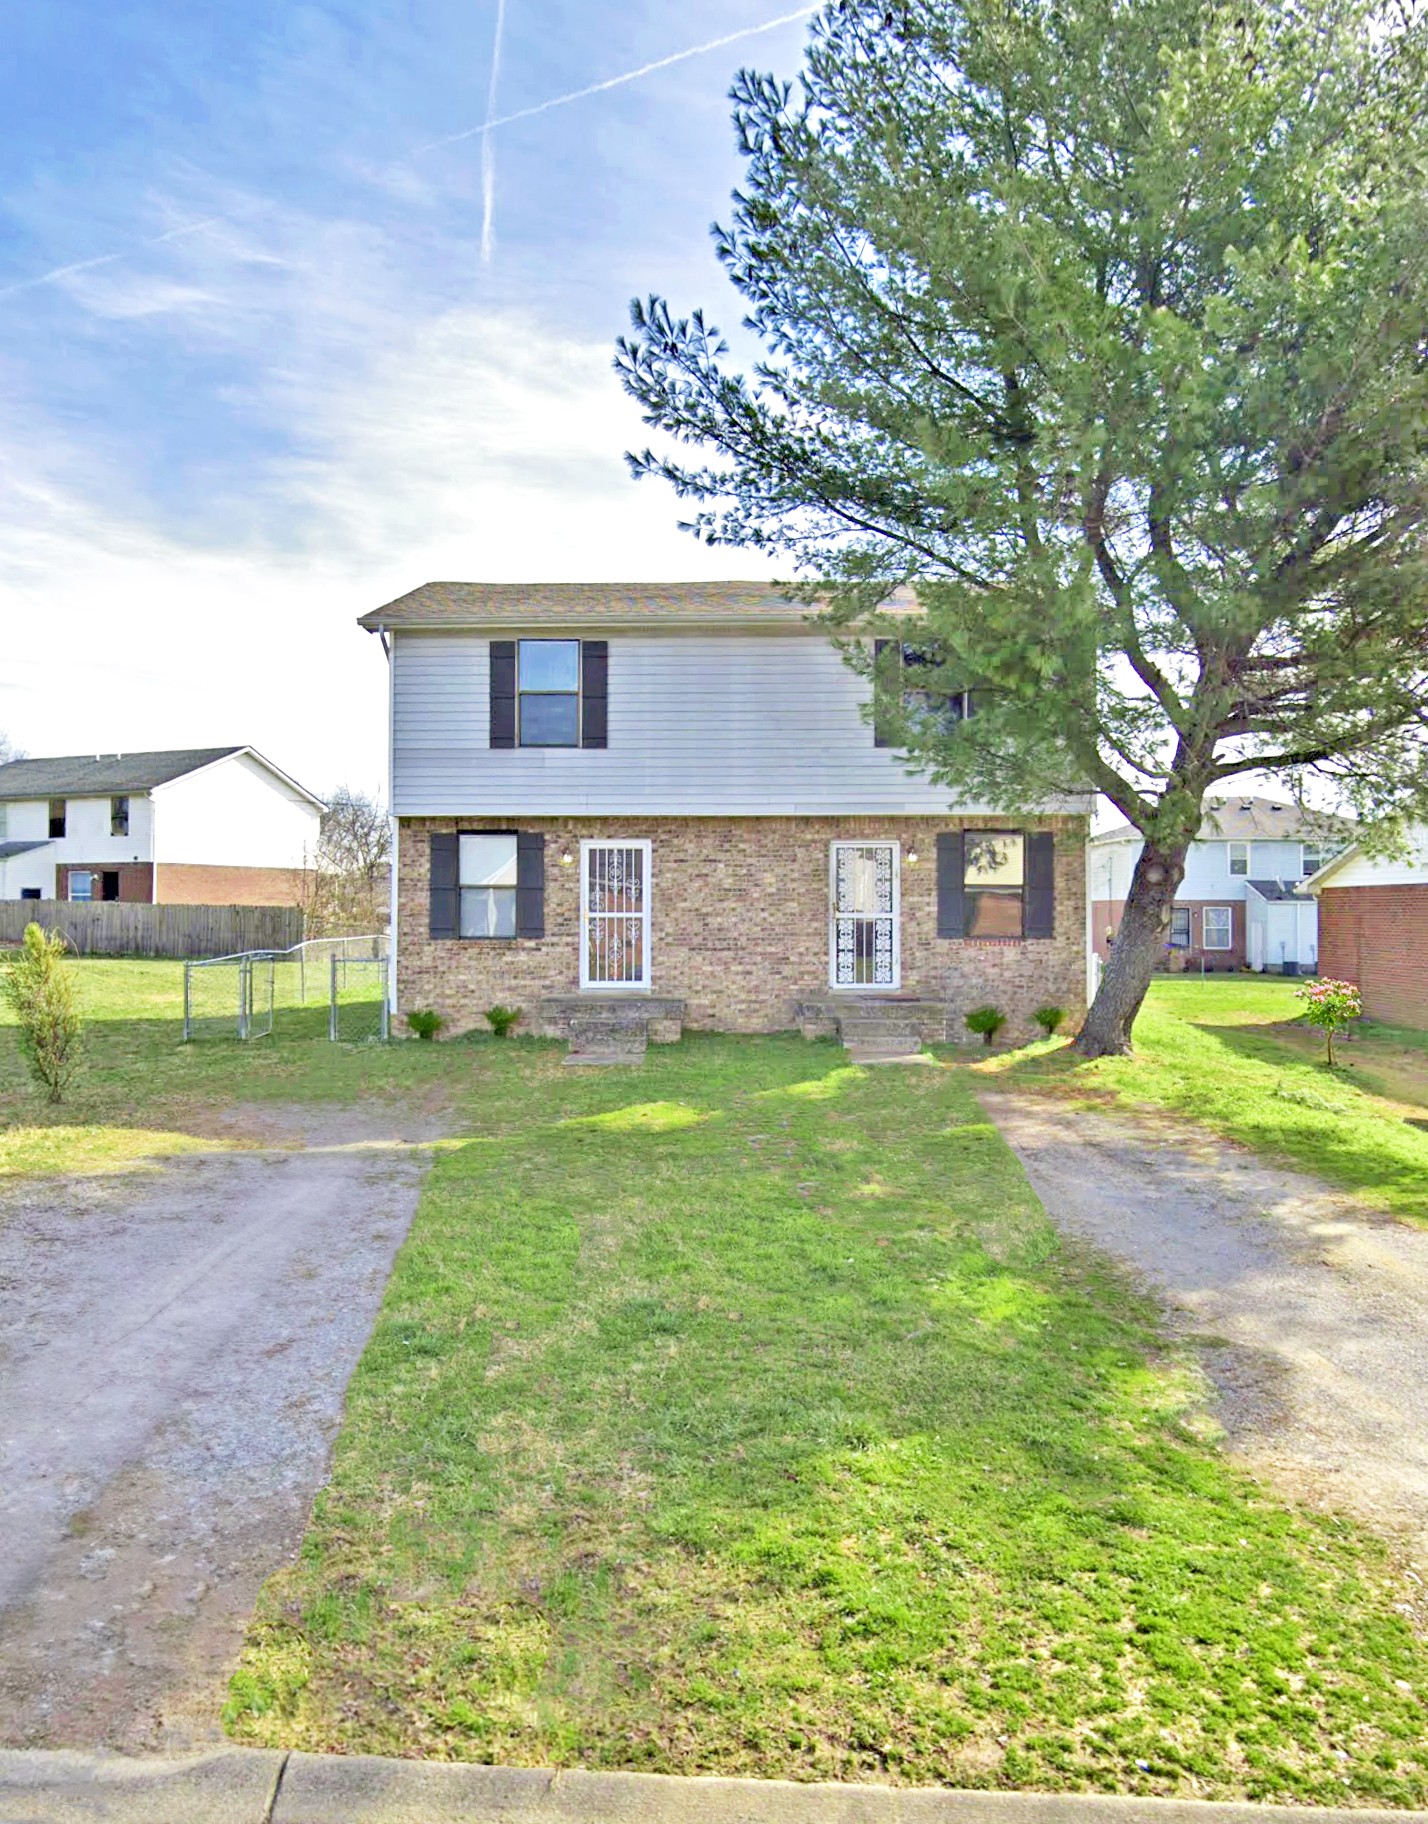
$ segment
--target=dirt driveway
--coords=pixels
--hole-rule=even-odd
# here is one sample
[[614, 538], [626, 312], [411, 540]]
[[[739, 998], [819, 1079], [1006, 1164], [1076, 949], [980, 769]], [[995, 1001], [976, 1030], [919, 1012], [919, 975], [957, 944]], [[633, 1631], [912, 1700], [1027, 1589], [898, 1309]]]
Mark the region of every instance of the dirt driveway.
[[1220, 1395], [1219, 1414], [1232, 1449], [1290, 1493], [1354, 1511], [1405, 1549], [1417, 1607], [1428, 1586], [1428, 1232], [1375, 1216], [1317, 1181], [1263, 1164], [1239, 1149], [1169, 1121], [1061, 1108], [1049, 1099], [987, 1092], [982, 1103], [1018, 1155], [1053, 1222], [1119, 1259], [1162, 1301], [1178, 1329], [1202, 1344], [1201, 1358]]
[[410, 1221], [433, 1133], [430, 1119], [378, 1111], [232, 1110], [227, 1126], [263, 1150], [191, 1155], [139, 1174], [31, 1183], [0, 1200], [0, 1742], [13, 1746], [102, 1745], [131, 1750], [181, 1747], [216, 1738], [224, 1684], [261, 1581], [293, 1553], [326, 1466], [346, 1384], [375, 1317], [392, 1259]]

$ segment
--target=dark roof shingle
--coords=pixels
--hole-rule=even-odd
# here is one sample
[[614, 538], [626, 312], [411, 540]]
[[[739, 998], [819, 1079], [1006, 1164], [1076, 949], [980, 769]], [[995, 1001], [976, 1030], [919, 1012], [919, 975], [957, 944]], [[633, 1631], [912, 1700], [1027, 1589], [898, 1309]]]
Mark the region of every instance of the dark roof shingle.
[[233, 754], [245, 751], [241, 745], [215, 748], [22, 759], [0, 765], [0, 800], [115, 794], [148, 790]]

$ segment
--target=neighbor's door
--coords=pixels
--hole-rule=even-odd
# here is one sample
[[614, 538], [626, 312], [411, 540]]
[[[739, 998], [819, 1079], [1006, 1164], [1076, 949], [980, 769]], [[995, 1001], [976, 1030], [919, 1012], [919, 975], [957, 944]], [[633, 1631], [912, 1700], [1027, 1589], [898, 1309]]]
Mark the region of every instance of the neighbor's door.
[[897, 843], [833, 843], [831, 847], [830, 981], [833, 986], [895, 989], [900, 982], [899, 895], [899, 852]]
[[621, 988], [638, 992], [650, 987], [650, 891], [651, 845], [648, 839], [616, 842], [581, 842], [581, 988]]

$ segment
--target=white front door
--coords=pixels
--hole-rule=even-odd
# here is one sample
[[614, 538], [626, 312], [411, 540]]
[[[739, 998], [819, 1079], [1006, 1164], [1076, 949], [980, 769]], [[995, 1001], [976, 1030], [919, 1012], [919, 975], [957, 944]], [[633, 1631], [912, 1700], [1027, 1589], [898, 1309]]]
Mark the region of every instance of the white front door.
[[650, 894], [651, 844], [647, 839], [612, 842], [581, 841], [581, 946], [580, 981], [582, 989], [648, 990], [650, 983]]
[[897, 989], [900, 979], [899, 900], [899, 848], [895, 842], [836, 842], [830, 846], [830, 984], [836, 988]]

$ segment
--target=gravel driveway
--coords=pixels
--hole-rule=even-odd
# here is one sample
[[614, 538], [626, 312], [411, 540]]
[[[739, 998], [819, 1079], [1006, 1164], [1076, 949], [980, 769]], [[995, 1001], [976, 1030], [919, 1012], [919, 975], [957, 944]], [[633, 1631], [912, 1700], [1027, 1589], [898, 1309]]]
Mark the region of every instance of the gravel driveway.
[[1263, 1164], [1236, 1147], [1159, 1119], [1065, 1109], [1044, 1098], [986, 1093], [982, 1104], [1017, 1154], [1054, 1223], [1121, 1260], [1167, 1307], [1177, 1328], [1207, 1344], [1201, 1357], [1220, 1394], [1220, 1413], [1232, 1448], [1291, 1493], [1352, 1510], [1406, 1549], [1419, 1594], [1428, 1580], [1428, 1232], [1373, 1215], [1316, 1180]]
[[192, 1155], [136, 1175], [31, 1182], [0, 1201], [0, 1742], [15, 1746], [100, 1745], [129, 1749], [180, 1747], [215, 1738], [223, 1688], [261, 1581], [295, 1552], [313, 1495], [323, 1481], [347, 1381], [373, 1324], [392, 1259], [414, 1211], [431, 1125], [392, 1112], [232, 1111], [229, 1128], [263, 1150]]

